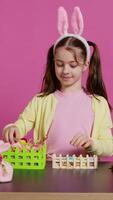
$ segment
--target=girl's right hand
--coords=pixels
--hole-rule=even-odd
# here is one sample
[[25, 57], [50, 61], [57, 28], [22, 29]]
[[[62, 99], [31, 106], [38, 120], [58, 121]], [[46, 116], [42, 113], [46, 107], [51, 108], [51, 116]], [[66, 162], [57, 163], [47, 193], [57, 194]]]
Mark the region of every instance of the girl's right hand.
[[6, 126], [3, 130], [2, 136], [4, 141], [7, 142], [12, 143], [10, 144], [14, 144], [14, 143], [19, 141], [20, 139], [20, 134], [18, 128], [14, 125], [10, 126]]

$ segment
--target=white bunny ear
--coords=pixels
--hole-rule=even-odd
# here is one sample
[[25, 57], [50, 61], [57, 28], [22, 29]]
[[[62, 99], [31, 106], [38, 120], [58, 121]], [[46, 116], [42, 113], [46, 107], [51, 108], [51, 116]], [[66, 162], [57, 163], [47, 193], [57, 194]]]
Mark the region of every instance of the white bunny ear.
[[66, 10], [62, 7], [59, 7], [58, 12], [58, 30], [60, 35], [62, 35], [67, 34], [68, 26], [68, 18]]
[[71, 23], [74, 33], [80, 35], [83, 33], [84, 24], [83, 21], [83, 17], [79, 7], [75, 7], [74, 10], [73, 15], [72, 13]]

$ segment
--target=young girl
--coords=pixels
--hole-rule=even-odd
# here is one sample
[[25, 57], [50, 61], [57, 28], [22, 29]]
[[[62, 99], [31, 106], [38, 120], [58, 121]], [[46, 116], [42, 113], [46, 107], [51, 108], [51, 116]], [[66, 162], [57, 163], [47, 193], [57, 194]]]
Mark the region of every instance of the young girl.
[[[21, 137], [25, 136], [30, 129], [34, 129], [34, 141], [35, 143], [43, 141], [46, 137], [47, 149], [47, 155], [50, 156], [54, 153], [66, 155], [67, 154], [77, 154], [75, 155], [84, 154], [91, 152], [98, 155], [113, 155], [113, 141], [111, 129], [112, 127], [112, 122], [110, 112], [111, 109], [102, 77], [100, 59], [98, 48], [93, 42], [87, 41], [81, 36], [83, 29], [83, 19], [79, 8], [76, 6], [72, 18], [72, 25], [74, 32], [74, 34], [67, 33], [68, 26], [67, 17], [67, 12], [60, 6], [58, 18], [58, 28], [61, 36], [49, 50], [47, 58], [47, 66], [43, 81], [41, 92], [34, 96], [16, 122], [5, 127], [3, 131], [3, 137], [5, 141], [13, 143], [19, 141]], [[82, 83], [82, 77], [85, 70], [89, 70], [88, 80], [87, 78], [86, 88], [83, 88]], [[93, 53], [90, 52], [90, 45], [93, 49]]]

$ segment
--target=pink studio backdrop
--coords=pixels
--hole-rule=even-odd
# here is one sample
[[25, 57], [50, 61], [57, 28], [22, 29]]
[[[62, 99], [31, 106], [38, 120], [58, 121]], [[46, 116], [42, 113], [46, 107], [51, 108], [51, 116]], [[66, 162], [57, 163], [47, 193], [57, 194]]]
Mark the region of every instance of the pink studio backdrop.
[[[58, 7], [62, 5], [66, 8], [68, 12], [70, 17], [74, 6], [80, 6], [84, 17], [85, 24], [85, 28], [83, 36], [89, 40], [93, 41], [98, 44], [100, 51], [103, 71], [103, 75], [108, 93], [109, 99], [112, 106], [113, 106], [112, 78], [113, 70], [113, 58], [112, 54], [113, 46], [113, 28], [112, 24], [113, 14], [113, 1], [111, 0], [51, 0], [0, 0], [0, 117], [0, 135], [1, 137], [2, 130], [5, 125], [16, 120], [19, 114], [24, 108], [28, 102], [33, 96], [35, 93], [39, 92], [43, 75], [43, 72], [45, 68], [46, 58], [48, 48], [52, 45], [59, 36], [57, 30], [56, 26], [57, 22], [57, 11]], [[84, 79], [86, 79], [86, 75]]]

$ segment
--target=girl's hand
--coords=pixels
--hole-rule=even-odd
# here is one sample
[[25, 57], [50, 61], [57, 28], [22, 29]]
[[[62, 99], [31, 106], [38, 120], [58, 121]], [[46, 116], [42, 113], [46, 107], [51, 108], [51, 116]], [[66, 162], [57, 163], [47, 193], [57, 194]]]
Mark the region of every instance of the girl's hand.
[[3, 129], [3, 134], [2, 132], [3, 140], [6, 142], [10, 142], [8, 143], [14, 144], [14, 143], [19, 141], [20, 139], [20, 134], [18, 128], [14, 125], [10, 126], [5, 126], [7, 127]]
[[81, 134], [74, 136], [70, 142], [70, 144], [71, 144], [76, 147], [78, 148], [83, 147], [85, 149], [86, 149], [93, 146], [93, 140], [86, 135], [84, 134]]

